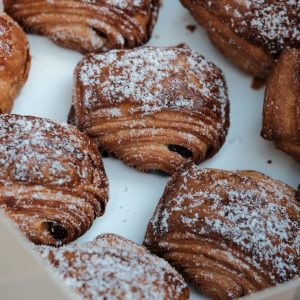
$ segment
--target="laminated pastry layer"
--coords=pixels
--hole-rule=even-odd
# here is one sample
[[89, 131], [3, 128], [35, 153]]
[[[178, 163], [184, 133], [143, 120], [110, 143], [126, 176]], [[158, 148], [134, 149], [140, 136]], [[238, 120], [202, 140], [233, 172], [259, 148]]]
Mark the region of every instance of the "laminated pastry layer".
[[4, 13], [0, 13], [0, 113], [9, 113], [12, 109], [14, 101], [27, 79], [30, 66], [31, 57], [29, 51], [29, 45], [24, 32], [9, 16]]
[[206, 60], [201, 56], [187, 49], [145, 47], [133, 50], [118, 50], [103, 54], [85, 56], [75, 70], [75, 85], [73, 101], [74, 121], [78, 128], [93, 138], [99, 146], [100, 150], [105, 151], [121, 159], [129, 165], [145, 171], [159, 170], [171, 174], [189, 158], [198, 163], [214, 155], [224, 143], [229, 125], [229, 103], [226, 84], [222, 71], [211, 62]]
[[300, 272], [300, 236], [299, 232], [300, 224], [300, 209], [295, 189], [255, 171], [239, 171], [235, 172], [211, 169], [202, 169], [191, 163], [172, 176], [149, 224], [143, 244], [154, 253], [164, 258], [172, 264], [188, 281], [192, 282], [199, 291], [214, 299], [235, 299], [287, 281], [298, 276]]
[[269, 75], [274, 65], [275, 61], [283, 50], [300, 47], [300, 2], [286, 0], [282, 1], [264, 0], [257, 0], [253, 1], [247, 0], [223, 0], [219, 1], [197, 0], [181, 0], [201, 26], [206, 29], [211, 40], [222, 53], [229, 58], [236, 64], [246, 71], [257, 77], [264, 79]]
[[133, 48], [144, 44], [151, 36], [152, 30], [157, 18], [159, 4], [159, 0], [98, 0], [94, 1], [86, 0], [54, 0], [50, 1], [44, 0], [19, 0], [15, 1], [9, 0], [4, 0], [5, 11], [15, 19], [26, 31], [47, 36], [59, 45], [85, 53], [90, 52], [104, 52], [111, 49], [128, 48]]
[[51, 265], [63, 281], [85, 299], [93, 300], [102, 299], [146, 299], [161, 300], [165, 299], [176, 300], [184, 300], [189, 298], [189, 289], [181, 276], [166, 261], [153, 255], [144, 248], [124, 238], [111, 234], [104, 234], [97, 237], [94, 241], [83, 243], [64, 246], [60, 248], [54, 248], [47, 246], [39, 246], [38, 250], [43, 258]]
[[75, 127], [40, 118], [14, 115], [0, 115], [0, 210], [13, 220], [20, 229], [29, 239], [38, 244], [58, 245], [70, 242], [77, 238], [90, 228], [95, 218], [103, 214], [108, 198], [108, 187], [107, 178], [96, 145], [86, 136], [78, 131]]

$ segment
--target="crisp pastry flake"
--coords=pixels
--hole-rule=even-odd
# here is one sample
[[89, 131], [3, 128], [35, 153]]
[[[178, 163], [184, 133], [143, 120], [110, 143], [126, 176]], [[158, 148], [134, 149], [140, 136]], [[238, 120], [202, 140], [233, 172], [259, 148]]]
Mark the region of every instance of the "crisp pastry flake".
[[197, 289], [213, 299], [235, 299], [287, 281], [300, 275], [300, 208], [295, 189], [255, 171], [227, 171], [212, 169], [202, 169], [190, 163], [172, 176], [149, 224], [145, 238], [144, 243], [149, 250], [170, 262], [184, 277], [195, 285]]

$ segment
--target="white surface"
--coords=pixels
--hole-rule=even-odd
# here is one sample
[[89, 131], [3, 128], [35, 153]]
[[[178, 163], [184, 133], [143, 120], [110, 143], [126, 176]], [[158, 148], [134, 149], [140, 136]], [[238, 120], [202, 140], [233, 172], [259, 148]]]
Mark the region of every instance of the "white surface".
[[[186, 25], [195, 24], [188, 12], [183, 8], [177, 0], [164, 0], [159, 16], [159, 20], [152, 38], [149, 44], [159, 46], [174, 46], [184, 42], [192, 49], [212, 60], [224, 71], [228, 83], [231, 106], [231, 125], [225, 145], [215, 157], [203, 163], [201, 166], [228, 169], [252, 169], [260, 171], [295, 187], [300, 183], [300, 166], [288, 156], [274, 148], [273, 143], [264, 141], [260, 136], [262, 117], [262, 110], [264, 89], [257, 91], [251, 89], [252, 78], [240, 72], [228, 62], [222, 56], [210, 43], [204, 31], [199, 28], [193, 33], [186, 29]], [[100, 233], [113, 232], [128, 238], [141, 244], [149, 220], [164, 189], [168, 178], [157, 175], [144, 174], [124, 166], [121, 162], [114, 159], [104, 159], [110, 185], [110, 200], [104, 216], [96, 220], [93, 226], [79, 241], [91, 240]], [[46, 117], [60, 121], [66, 121], [71, 103], [73, 82], [73, 70], [82, 56], [78, 53], [60, 48], [45, 38], [29, 35], [32, 58], [32, 67], [28, 81], [17, 100], [14, 107], [14, 113]], [[202, 299], [199, 295], [193, 294], [191, 299]], [[272, 164], [268, 164], [267, 160], [272, 160]]]

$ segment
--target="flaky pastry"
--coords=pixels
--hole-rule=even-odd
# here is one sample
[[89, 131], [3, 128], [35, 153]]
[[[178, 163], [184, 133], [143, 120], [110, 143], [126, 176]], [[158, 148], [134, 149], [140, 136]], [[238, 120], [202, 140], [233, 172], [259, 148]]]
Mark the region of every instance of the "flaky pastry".
[[108, 186], [107, 179], [97, 147], [92, 140], [80, 132], [74, 127], [67, 124], [60, 124], [50, 120], [34, 117], [14, 115], [0, 115], [0, 210], [8, 216], [30, 240], [38, 244], [58, 245], [70, 242], [81, 235], [90, 228], [95, 218], [103, 215], [108, 197]]
[[193, 164], [189, 164], [172, 176], [149, 224], [144, 243], [149, 250], [170, 262], [184, 277], [195, 285], [197, 289], [213, 299], [221, 300], [228, 299], [236, 299], [244, 295], [250, 294], [292, 279], [300, 274], [300, 208], [295, 189], [255, 171], [239, 171], [235, 172], [211, 169], [202, 169]]
[[262, 136], [268, 140], [274, 141], [276, 147], [294, 157], [300, 163], [300, 49], [292, 49], [283, 52], [268, 81], [265, 95], [263, 115], [263, 121]]
[[96, 55], [91, 54], [84, 57], [75, 70], [75, 87], [73, 101], [75, 115], [71, 118], [78, 128], [96, 140], [101, 151], [105, 151], [119, 158], [129, 165], [144, 171], [161, 171], [171, 174], [189, 158], [198, 163], [214, 155], [223, 144], [229, 127], [229, 103], [226, 83], [221, 70], [203, 57], [188, 49], [162, 48], [147, 47], [131, 50], [118, 50]]
[[54, 0], [4, 0], [4, 5], [5, 11], [15, 19], [28, 32], [44, 35], [48, 37], [61, 46], [73, 49], [84, 53], [91, 52], [103, 52], [111, 49], [132, 48], [139, 46], [147, 42], [151, 35], [153, 27], [156, 21], [158, 12], [159, 0]]
[[267, 78], [280, 54], [283, 50], [291, 48], [300, 48], [300, 1], [278, 0], [221, 0], [217, 1], [201, 0], [181, 0], [201, 26], [207, 30], [209, 37], [213, 43], [222, 53], [233, 61], [238, 66], [256, 77], [263, 79]]
[[145, 248], [134, 243], [124, 238], [111, 234], [104, 234], [97, 237], [94, 241], [83, 243], [68, 245], [58, 248], [54, 248], [47, 246], [40, 246], [38, 249], [44, 259], [49, 262], [55, 269], [63, 281], [83, 297], [83, 299], [95, 300], [102, 299], [135, 299], [140, 300], [144, 299], [163, 300], [184, 300], [189, 298], [189, 290], [181, 276], [177, 273], [175, 269], [162, 259], [150, 254]]
[[9, 16], [4, 13], [0, 13], [0, 113], [9, 113], [12, 109], [14, 101], [27, 79], [31, 60], [29, 52], [29, 45], [24, 32]]

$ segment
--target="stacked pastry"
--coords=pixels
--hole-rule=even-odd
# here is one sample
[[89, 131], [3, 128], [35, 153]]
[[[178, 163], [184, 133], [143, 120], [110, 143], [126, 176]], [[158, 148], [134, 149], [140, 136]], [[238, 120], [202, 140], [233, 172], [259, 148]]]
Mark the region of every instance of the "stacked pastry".
[[71, 116], [78, 128], [86, 133], [96, 141], [101, 151], [105, 151], [121, 159], [127, 164], [143, 171], [160, 171], [170, 174], [177, 170], [183, 163], [190, 159], [198, 163], [214, 155], [223, 144], [229, 127], [229, 102], [227, 94], [227, 88], [222, 71], [211, 62], [206, 60], [201, 56], [188, 49], [162, 48], [147, 47], [133, 50], [118, 50], [96, 55], [91, 54], [84, 57], [75, 70], [75, 88], [73, 102], [75, 116]]
[[190, 163], [172, 176], [149, 224], [144, 243], [152, 252], [166, 259], [182, 273], [186, 279], [193, 283], [197, 289], [214, 299], [236, 299], [244, 295], [290, 280], [300, 275], [300, 206], [294, 189], [280, 182], [254, 171], [241, 171], [233, 172], [210, 169], [202, 169]]
[[24, 234], [35, 243], [42, 244], [57, 245], [68, 243], [77, 238], [89, 229], [95, 218], [103, 214], [108, 198], [108, 187], [107, 178], [96, 145], [87, 137], [72, 126], [60, 124], [46, 119], [14, 115], [0, 115], [0, 210], [13, 220]]
[[269, 75], [276, 61], [283, 50], [291, 48], [300, 48], [300, 2], [285, 0], [280, 1], [268, 0], [223, 0], [219, 1], [199, 0], [181, 0], [201, 26], [206, 29], [211, 40], [222, 53], [230, 59], [237, 65], [254, 76], [259, 78], [266, 79]]
[[38, 249], [44, 259], [50, 263], [61, 278], [73, 289], [85, 299], [95, 300], [98, 299], [126, 299], [185, 300], [189, 298], [189, 290], [186, 284], [182, 278], [167, 262], [162, 259], [150, 254], [145, 248], [118, 236], [110, 234], [105, 234], [97, 237], [94, 241], [75, 245], [68, 245], [57, 249], [47, 246], [42, 246]]
[[4, 13], [0, 13], [0, 113], [9, 113], [12, 109], [14, 100], [27, 79], [30, 66], [30, 58], [28, 42], [24, 33], [20, 27], [7, 15]]
[[[118, 299], [188, 299], [189, 291], [180, 273], [200, 291], [214, 299], [234, 299], [290, 280], [300, 275], [300, 215], [299, 196], [293, 188], [255, 171], [227, 171], [201, 168], [195, 165], [215, 155], [223, 145], [229, 126], [229, 103], [226, 84], [223, 72], [210, 61], [188, 49], [148, 47], [130, 50], [122, 49], [138, 47], [148, 41], [157, 17], [159, 0], [62, 0], [4, 0], [5, 9], [26, 31], [45, 35], [60, 45], [83, 52], [105, 52], [111, 49], [120, 49], [101, 54], [87, 54], [76, 67], [73, 103], [69, 121], [79, 128], [41, 118], [13, 115], [0, 115], [0, 211], [7, 215], [32, 242], [45, 245], [35, 247], [41, 255], [67, 284], [85, 299], [113, 298]], [[265, 79], [269, 76], [265, 100], [263, 137], [274, 141], [278, 148], [290, 154], [300, 161], [300, 51], [300, 42], [299, 1], [181, 0], [202, 26], [206, 28], [213, 43], [227, 56], [243, 69], [257, 77]], [[148, 226], [144, 243], [146, 247], [161, 258], [151, 254], [145, 248], [123, 238], [109, 234], [99, 236], [91, 242], [60, 246], [75, 240], [89, 229], [96, 218], [103, 215], [108, 199], [108, 183], [99, 151], [116, 157], [141, 171], [160, 171], [173, 174]], [[0, 21], [0, 112], [9, 112], [16, 96], [27, 78], [30, 61], [27, 39], [20, 27], [5, 14], [0, 14]]]
[[284, 51], [280, 57], [278, 62], [273, 71], [267, 83], [264, 106], [264, 111], [262, 135], [265, 139], [274, 141], [275, 145], [281, 150], [291, 155], [300, 163], [300, 77], [300, 49], [294, 49], [292, 50]]
[[59, 45], [82, 52], [103, 52], [112, 49], [127, 48], [131, 48], [139, 46], [145, 43], [150, 38], [152, 30], [157, 18], [159, 0], [142, 0], [138, 1], [130, 0], [122, 0], [118, 1], [106, 0], [86, 1], [88, 0], [66, 0], [68, 1], [54, 0], [50, 1], [46, 0], [29, 1], [27, 0], [4, 0], [4, 5], [5, 11], [15, 19], [26, 31], [47, 36]]

